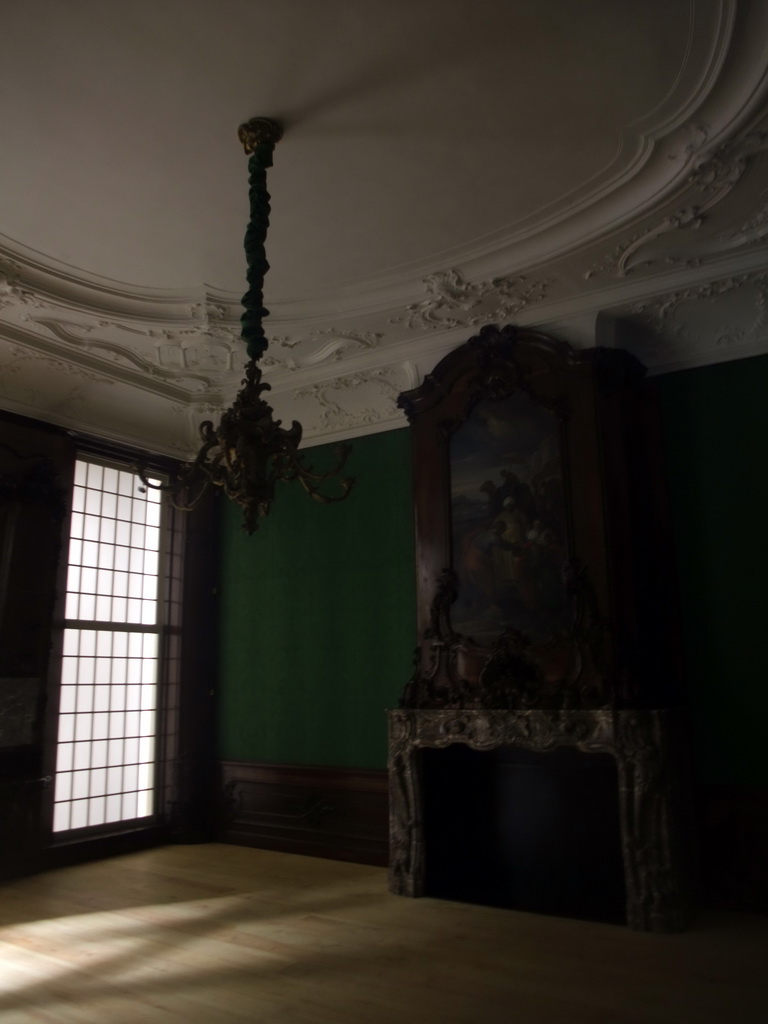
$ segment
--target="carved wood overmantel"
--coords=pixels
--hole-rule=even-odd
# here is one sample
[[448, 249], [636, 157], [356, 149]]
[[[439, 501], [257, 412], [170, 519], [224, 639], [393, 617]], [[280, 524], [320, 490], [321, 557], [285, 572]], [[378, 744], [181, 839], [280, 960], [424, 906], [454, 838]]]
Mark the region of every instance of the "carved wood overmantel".
[[676, 628], [676, 595], [669, 570], [672, 560], [661, 456], [663, 452], [654, 395], [641, 364], [625, 351], [596, 348], [579, 351], [536, 332], [510, 327], [489, 327], [443, 359], [419, 388], [399, 398], [411, 422], [416, 539], [418, 649], [415, 672], [401, 702], [408, 707], [660, 707], [680, 704], [682, 675]]

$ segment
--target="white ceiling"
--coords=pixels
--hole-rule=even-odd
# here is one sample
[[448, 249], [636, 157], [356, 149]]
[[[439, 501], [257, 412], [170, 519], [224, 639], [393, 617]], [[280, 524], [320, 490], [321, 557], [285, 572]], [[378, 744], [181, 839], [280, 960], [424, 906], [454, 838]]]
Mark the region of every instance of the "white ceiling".
[[238, 123], [255, 115], [275, 116], [286, 125], [269, 179], [273, 215], [267, 246], [272, 267], [265, 285], [271, 346], [265, 361], [278, 413], [302, 420], [310, 443], [401, 425], [396, 394], [415, 385], [442, 355], [488, 322], [532, 324], [578, 345], [624, 344], [657, 372], [768, 351], [768, 5], [762, 0], [495, 0], [217, 0], [23, 0], [3, 12], [0, 130], [0, 406], [177, 456], [194, 452], [197, 423], [223, 410], [237, 388], [245, 355], [236, 334], [245, 265], [241, 245], [247, 215], [247, 161], [235, 137]]

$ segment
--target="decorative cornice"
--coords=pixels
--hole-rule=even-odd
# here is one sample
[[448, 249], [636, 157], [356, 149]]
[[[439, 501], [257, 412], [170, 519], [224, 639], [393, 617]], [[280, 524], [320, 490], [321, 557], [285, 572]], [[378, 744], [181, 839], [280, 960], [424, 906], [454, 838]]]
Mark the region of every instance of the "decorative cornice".
[[19, 264], [9, 259], [0, 257], [0, 309], [6, 309], [21, 306], [31, 306], [35, 308], [45, 308], [45, 304], [30, 290], [23, 286], [21, 276], [21, 268]]
[[42, 363], [69, 377], [77, 378], [95, 383], [101, 386], [110, 387], [114, 386], [115, 380], [105, 376], [97, 370], [87, 366], [75, 364], [64, 355], [59, 355], [55, 353], [31, 348], [18, 344], [8, 344], [6, 350], [12, 358], [5, 366], [5, 373], [8, 377], [21, 375], [24, 362]]
[[[295, 350], [311, 349], [310, 355], [290, 355], [282, 359], [269, 358], [269, 366], [284, 369], [292, 372], [302, 368], [318, 366], [325, 363], [338, 361], [352, 351], [370, 351], [378, 346], [384, 336], [383, 332], [329, 327], [298, 337], [287, 335], [276, 335], [269, 338], [272, 348], [284, 349], [291, 353]], [[262, 360], [263, 365], [268, 365]]]
[[530, 280], [523, 275], [512, 278], [499, 278], [471, 283], [465, 280], [460, 270], [453, 268], [428, 275], [421, 282], [427, 294], [426, 298], [407, 306], [405, 315], [390, 318], [390, 324], [401, 324], [408, 328], [427, 331], [436, 329], [471, 328], [487, 323], [506, 320], [532, 305], [542, 302], [549, 282], [545, 280]]
[[[152, 359], [125, 345], [115, 343], [99, 336], [98, 327], [49, 318], [35, 317], [33, 322], [70, 347], [82, 352], [91, 354], [105, 361], [104, 374], [119, 376], [118, 368], [122, 367], [136, 370], [150, 382], [169, 382], [194, 393], [217, 391], [221, 388], [220, 373], [232, 371], [232, 350], [224, 344], [210, 341], [196, 331], [185, 332], [189, 337], [173, 343], [157, 344]], [[214, 371], [214, 375], [206, 374], [203, 370]], [[71, 352], [66, 353], [71, 359]]]
[[[295, 391], [294, 397], [299, 400], [311, 400], [317, 409], [317, 414], [305, 423], [308, 433], [372, 426], [384, 422], [392, 421], [394, 425], [403, 418], [397, 406], [397, 398], [407, 382], [407, 374], [402, 367], [384, 367], [365, 372], [353, 373], [301, 387]], [[357, 397], [343, 403], [341, 396], [348, 396], [364, 389], [371, 393], [364, 395], [363, 400], [369, 402], [373, 397], [375, 404], [361, 405]]]
[[[732, 313], [720, 323], [713, 318], [710, 342], [715, 348], [728, 349], [750, 345], [760, 339], [768, 326], [768, 271], [733, 276], [692, 287], [680, 289], [647, 301], [637, 302], [628, 307], [627, 312], [647, 325], [655, 336], [648, 348], [658, 352], [675, 343], [691, 344], [691, 326], [679, 317], [680, 307], [692, 301], [706, 301], [713, 303], [725, 296], [743, 289], [753, 293], [746, 308], [747, 316], [743, 322], [736, 321]], [[705, 340], [697, 333], [696, 341], [701, 344]]]
[[730, 243], [729, 248], [734, 248], [764, 242], [768, 236], [768, 203], [765, 203], [738, 227], [721, 233], [718, 237], [718, 241]]
[[[219, 402], [223, 385], [218, 378], [199, 373], [166, 369], [151, 362], [133, 350], [98, 339], [91, 340], [88, 336], [89, 327], [51, 319], [35, 325], [51, 337], [12, 324], [4, 324], [0, 333], [0, 349], [7, 347], [17, 353], [18, 358], [35, 359], [68, 366], [74, 375], [86, 375], [107, 385], [115, 383], [122, 384], [165, 400], [185, 404], [192, 408], [201, 400]], [[48, 404], [57, 400], [53, 395], [44, 396], [42, 392], [39, 397]]]
[[[768, 23], [768, 15], [754, 6], [726, 0], [691, 7], [690, 34], [678, 78], [646, 118], [623, 127], [615, 155], [588, 181], [575, 182], [572, 192], [486, 235], [376, 275], [298, 299], [268, 299], [274, 336], [262, 364], [277, 397], [315, 405], [319, 417], [305, 421], [307, 436], [360, 432], [403, 421], [393, 402], [393, 389], [411, 389], [436, 360], [484, 324], [555, 325], [560, 336], [571, 337], [572, 325], [580, 318], [579, 344], [591, 344], [596, 314], [634, 303], [635, 316], [667, 317], [664, 331], [685, 344], [685, 357], [698, 365], [732, 346], [740, 355], [764, 328], [763, 314], [747, 300], [753, 318], [706, 347], [676, 315], [677, 307], [694, 298], [711, 301], [757, 281], [766, 264], [759, 246], [768, 240], [768, 210], [758, 182], [768, 137], [755, 115], [765, 106], [767, 71], [743, 39]], [[161, 444], [140, 421], [147, 403], [167, 402], [170, 417], [191, 419], [208, 408], [219, 412], [236, 388], [245, 357], [239, 335], [240, 294], [203, 284], [177, 290], [135, 287], [69, 266], [0, 236], [0, 345], [17, 344], [27, 366], [35, 348], [46, 366], [60, 360], [122, 393], [124, 421], [147, 433], [146, 445]], [[39, 397], [40, 415], [64, 398], [52, 377]], [[721, 213], [734, 210], [732, 229]], [[412, 377], [400, 370], [409, 359]], [[720, 292], [709, 282], [718, 274]], [[321, 379], [340, 372], [335, 382]]]

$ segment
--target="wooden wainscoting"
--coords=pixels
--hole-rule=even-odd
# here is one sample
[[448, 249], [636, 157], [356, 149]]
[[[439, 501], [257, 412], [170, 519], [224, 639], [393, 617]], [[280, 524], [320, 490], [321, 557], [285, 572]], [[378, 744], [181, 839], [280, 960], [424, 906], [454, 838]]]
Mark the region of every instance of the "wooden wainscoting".
[[386, 771], [228, 761], [220, 763], [220, 776], [217, 838], [221, 842], [380, 866], [388, 864], [388, 791]]

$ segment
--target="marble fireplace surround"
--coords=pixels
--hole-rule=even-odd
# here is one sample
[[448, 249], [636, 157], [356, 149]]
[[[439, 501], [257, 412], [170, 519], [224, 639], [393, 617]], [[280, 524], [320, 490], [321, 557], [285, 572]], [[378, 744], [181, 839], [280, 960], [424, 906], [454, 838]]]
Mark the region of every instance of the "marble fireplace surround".
[[414, 897], [425, 895], [424, 789], [420, 751], [459, 743], [481, 752], [504, 746], [543, 753], [564, 745], [588, 753], [608, 753], [615, 759], [618, 771], [620, 825], [626, 896], [626, 923], [635, 930], [670, 932], [683, 930], [690, 921], [692, 876], [688, 840], [690, 832], [681, 753], [687, 749], [686, 715], [679, 709], [647, 710], [572, 710], [400, 709], [389, 712], [390, 861], [389, 886], [391, 893]]

